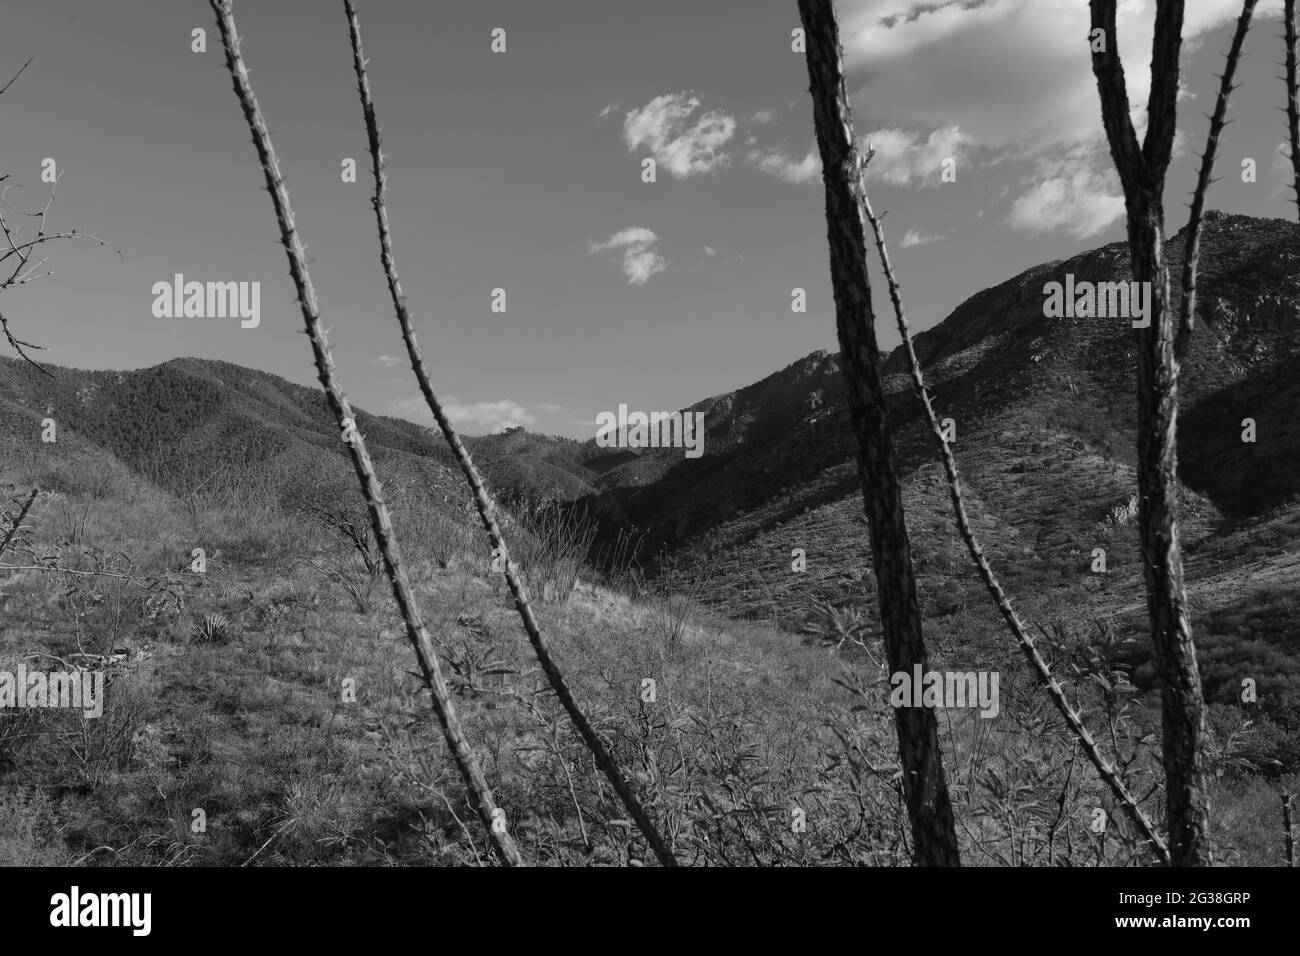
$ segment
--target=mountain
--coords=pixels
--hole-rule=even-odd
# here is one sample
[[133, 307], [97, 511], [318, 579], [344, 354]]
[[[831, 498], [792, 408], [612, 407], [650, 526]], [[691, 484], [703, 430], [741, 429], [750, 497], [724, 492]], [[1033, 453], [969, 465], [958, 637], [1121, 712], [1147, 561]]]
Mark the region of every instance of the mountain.
[[[941, 416], [955, 420], [957, 453], [974, 495], [1037, 548], [1072, 542], [1131, 498], [1135, 438], [1134, 339], [1123, 319], [1046, 318], [1043, 285], [1051, 281], [1121, 281], [1129, 279], [1127, 246], [1117, 242], [1061, 262], [1043, 264], [972, 296], [942, 322], [916, 337], [915, 346]], [[857, 497], [853, 444], [837, 356], [815, 352], [750, 386], [698, 402], [681, 411], [705, 414], [705, 455], [691, 460], [678, 449], [614, 449], [517, 430], [466, 441], [499, 493], [581, 501], [611, 521], [649, 528], [656, 547], [687, 551], [716, 550], [786, 526], [798, 538], [800, 513]], [[1297, 341], [1300, 336], [1300, 225], [1209, 212], [1203, 229], [1198, 326], [1181, 376], [1180, 473], [1188, 493], [1188, 527], [1197, 534], [1263, 518], [1296, 497], [1300, 447]], [[133, 470], [182, 491], [242, 470], [273, 474], [286, 492], [305, 475], [349, 476], [347, 462], [321, 391], [229, 363], [187, 358], [136, 371], [106, 372], [54, 368], [52, 379], [16, 359], [0, 358], [0, 434], [31, 440], [46, 415], [58, 420], [59, 441], [110, 455]], [[460, 480], [442, 437], [419, 424], [356, 412], [373, 456], [432, 484], [440, 494], [461, 497]], [[885, 360], [887, 388], [902, 466], [912, 479], [932, 474], [936, 459], [928, 430], [923, 425], [900, 349]], [[1181, 232], [1169, 241], [1172, 270], [1181, 268]], [[1257, 442], [1242, 443], [1242, 419], [1254, 419]]]
[[[941, 416], [955, 419], [958, 455], [970, 457], [975, 483], [985, 453], [1001, 486], [1034, 485], [1046, 447], [1058, 456], [1053, 497], [1103, 518], [1123, 491], [1112, 479], [1133, 466], [1135, 442], [1134, 339], [1123, 319], [1046, 318], [1043, 285], [1072, 274], [1077, 282], [1128, 281], [1128, 247], [1117, 242], [1062, 262], [1043, 264], [969, 298], [941, 323], [916, 337], [915, 346]], [[1300, 461], [1296, 345], [1300, 330], [1300, 226], [1280, 220], [1260, 220], [1211, 212], [1206, 217], [1202, 243], [1199, 322], [1181, 377], [1181, 478], [1217, 519], [1258, 517], [1294, 497], [1300, 488], [1293, 476]], [[706, 413], [707, 455], [692, 462], [678, 451], [648, 450], [601, 476], [601, 484], [637, 523], [656, 525], [672, 547], [708, 534], [735, 515], [778, 500], [789, 486], [795, 510], [852, 489], [839, 479], [854, 454], [837, 357], [818, 352], [747, 388], [690, 406]], [[935, 460], [929, 431], [923, 428], [901, 348], [886, 359], [887, 389], [905, 469]], [[1254, 418], [1259, 440], [1243, 445], [1241, 418]], [[1181, 232], [1170, 240], [1171, 267], [1177, 275], [1181, 262]]]
[[[1135, 338], [1125, 318], [1046, 318], [1045, 284], [1130, 280], [1127, 244], [1114, 243], [1062, 261], [1039, 265], [973, 296], [914, 342], [940, 417], [953, 419], [968, 511], [1003, 581], [1025, 615], [1061, 633], [1084, 626], [1112, 626], [1134, 645], [1133, 662], [1148, 688], [1143, 586], [1136, 532]], [[1247, 674], [1269, 683], [1269, 709], [1300, 718], [1300, 486], [1300, 225], [1210, 212], [1203, 229], [1196, 331], [1180, 377], [1181, 534], [1207, 692], [1229, 702]], [[669, 551], [675, 579], [732, 615], [795, 623], [814, 602], [870, 602], [874, 589], [847, 410], [837, 357], [817, 352], [749, 387], [689, 406], [706, 413], [706, 454], [690, 460], [678, 449], [623, 450], [614, 466], [592, 440], [578, 456], [582, 477], [602, 489], [584, 504], [609, 522], [649, 529], [648, 552]], [[886, 359], [887, 389], [926, 617], [947, 639], [985, 641], [1005, 639], [957, 535], [945, 481], [900, 348]], [[1181, 273], [1183, 232], [1169, 241], [1170, 270]], [[878, 322], [889, 322], [888, 301], [877, 291]], [[807, 571], [792, 571], [796, 548], [804, 551]], [[1254, 422], [1255, 441], [1243, 441], [1247, 418]], [[1105, 573], [1095, 573], [1098, 550], [1104, 551]]]
[[[1043, 285], [1072, 275], [1076, 283], [1130, 280], [1127, 244], [1115, 243], [1060, 262], [1044, 263], [972, 296], [942, 322], [916, 337], [915, 346], [938, 409], [957, 425], [957, 451], [976, 490], [985, 490], [1036, 536], [1076, 534], [1128, 503], [1135, 449], [1134, 338], [1123, 319], [1045, 317]], [[853, 444], [837, 356], [817, 351], [754, 384], [683, 408], [705, 414], [705, 455], [689, 460], [680, 449], [607, 449], [525, 434], [482, 439], [479, 453], [551, 474], [554, 493], [563, 498], [585, 485], [594, 491], [587, 502], [600, 512], [652, 530], [655, 543], [673, 549], [744, 537], [757, 511], [764, 529], [779, 525], [798, 512], [857, 494]], [[1299, 494], [1300, 434], [1296, 347], [1300, 334], [1300, 226], [1290, 222], [1211, 213], [1203, 225], [1197, 329], [1181, 374], [1180, 456], [1192, 523], [1213, 524], [1261, 518]], [[901, 348], [885, 360], [887, 390], [903, 468], [924, 470], [936, 461], [928, 428], [924, 428]], [[1069, 506], [1064, 527], [1051, 508], [1039, 515], [1031, 505], [1041, 496]], [[1171, 270], [1182, 269], [1182, 231], [1169, 240]], [[1257, 442], [1242, 443], [1243, 418], [1255, 421]], [[878, 322], [888, 322], [887, 301], [877, 294]]]
[[[1136, 533], [1134, 336], [1125, 319], [1045, 317], [1045, 283], [1128, 280], [1128, 248], [1117, 243], [1033, 268], [974, 295], [914, 342], [941, 418], [952, 418], [969, 513], [1004, 583], [1026, 616], [1060, 629], [1108, 622], [1127, 637], [1142, 638], [1144, 601]], [[817, 602], [870, 604], [874, 587], [838, 357], [817, 351], [754, 384], [682, 409], [705, 414], [704, 455], [691, 460], [679, 449], [613, 448], [515, 430], [466, 442], [502, 498], [549, 498], [571, 503], [599, 519], [604, 537], [632, 527], [645, 532], [644, 561], [666, 552], [674, 581], [734, 618], [768, 618], [792, 626]], [[1300, 586], [1300, 225], [1211, 212], [1203, 229], [1198, 325], [1181, 376], [1180, 475], [1183, 482], [1182, 539], [1208, 689], [1229, 698], [1244, 672], [1263, 675], [1274, 713], [1300, 707], [1300, 611], [1294, 599]], [[203, 486], [282, 497], [352, 487], [348, 464], [321, 392], [229, 363], [184, 358], [134, 372], [101, 372], [54, 368], [50, 379], [18, 360], [0, 359], [0, 444], [11, 455], [57, 454], [38, 441], [43, 417], [57, 420], [59, 456], [82, 456], [112, 480], [153, 482], [183, 496]], [[957, 644], [1003, 640], [956, 532], [933, 439], [922, 420], [901, 350], [886, 358], [887, 388], [926, 620]], [[458, 513], [466, 493], [444, 441], [426, 427], [358, 411], [359, 424], [387, 486], [416, 491]], [[1182, 233], [1168, 243], [1172, 271], [1181, 269]], [[1255, 442], [1243, 442], [1243, 419], [1254, 420]], [[878, 322], [888, 322], [887, 303], [877, 289]], [[797, 548], [803, 551], [807, 570], [792, 570]]]
[[[186, 358], [135, 371], [89, 371], [48, 366], [51, 377], [18, 360], [0, 357], [0, 436], [9, 440], [11, 452], [54, 455], [77, 452], [114, 460], [116, 466], [183, 496], [200, 488], [238, 491], [242, 485], [285, 499], [325, 485], [351, 482], [351, 470], [322, 392], [291, 383], [277, 376], [225, 362]], [[356, 419], [372, 454], [391, 480], [418, 480], [431, 494], [464, 498], [446, 442], [415, 423], [371, 415], [358, 409]], [[41, 421], [48, 417], [56, 422], [56, 445], [40, 443]]]

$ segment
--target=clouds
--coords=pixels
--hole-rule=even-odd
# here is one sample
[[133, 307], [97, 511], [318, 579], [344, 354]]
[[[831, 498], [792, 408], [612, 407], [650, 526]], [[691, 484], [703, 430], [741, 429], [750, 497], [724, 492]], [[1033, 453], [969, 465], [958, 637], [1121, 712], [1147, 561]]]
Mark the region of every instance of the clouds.
[[521, 425], [529, 426], [535, 423], [535, 417], [522, 406], [510, 400], [501, 400], [494, 402], [480, 402], [468, 405], [450, 401], [445, 405], [446, 413], [453, 423], [476, 426], [495, 434], [503, 431], [508, 427]]
[[[534, 425], [536, 419], [525, 407], [511, 400], [487, 401], [470, 404], [463, 403], [453, 396], [448, 396], [443, 402], [443, 408], [451, 422], [455, 425], [479, 432], [497, 434], [509, 427]], [[393, 413], [412, 420], [431, 423], [433, 419], [426, 402], [421, 396], [396, 400], [393, 404]]]
[[1086, 166], [1080, 166], [1071, 173], [1052, 177], [1039, 182], [1014, 201], [1007, 220], [1012, 227], [1037, 232], [1061, 230], [1077, 239], [1084, 239], [1097, 235], [1126, 213], [1124, 199], [1110, 176]]
[[701, 105], [700, 100], [688, 92], [657, 96], [645, 106], [627, 113], [624, 125], [624, 137], [630, 152], [645, 146], [659, 165], [679, 179], [711, 173], [727, 165], [731, 159], [723, 149], [736, 132], [736, 121], [733, 116], [719, 111], [707, 111], [695, 116]]
[[1286, 141], [1279, 142], [1272, 155], [1272, 159], [1268, 172], [1268, 179], [1272, 181], [1273, 185], [1268, 194], [1270, 199], [1274, 199], [1290, 195], [1293, 182], [1293, 168], [1290, 157], [1290, 148]]
[[[658, 95], [645, 106], [627, 113], [623, 133], [629, 152], [644, 147], [674, 178], [683, 179], [716, 172], [731, 164], [732, 156], [726, 148], [736, 134], [737, 121], [733, 115], [720, 110], [701, 111], [701, 100], [690, 92]], [[814, 149], [801, 156], [791, 156], [776, 147], [759, 148], [755, 137], [751, 136], [745, 141], [754, 147], [745, 156], [745, 160], [763, 172], [794, 184], [813, 182], [820, 173], [820, 162]], [[748, 116], [748, 124], [759, 127], [771, 125], [777, 117], [773, 110], [758, 110]], [[612, 109], [607, 107], [602, 117]]]
[[[960, 127], [980, 146], [1035, 154], [1099, 138], [1103, 134], [1088, 41], [1090, 22], [1088, 4], [1071, 0], [926, 0], [843, 0], [842, 15], [846, 64], [851, 74], [869, 79], [870, 100], [857, 97], [860, 115], [926, 128]], [[1154, 0], [1125, 0], [1117, 11], [1117, 28], [1131, 103], [1145, 105], [1150, 85], [1149, 62], [1154, 22]], [[1184, 26], [1185, 46], [1239, 14], [1240, 0], [1198, 0], [1188, 5]], [[1255, 12], [1258, 19], [1279, 4], [1271, 0]]]
[[945, 237], [939, 234], [927, 233], [913, 229], [909, 229], [904, 235], [900, 242], [901, 247], [906, 248], [935, 242]]
[[876, 152], [866, 170], [866, 181], [898, 186], [921, 185], [939, 185], [943, 161], [950, 159], [957, 160], [965, 154], [969, 140], [956, 125], [935, 130], [924, 138], [918, 133], [898, 128], [889, 128], [878, 130], [863, 137], [864, 146], [869, 146]]
[[815, 182], [821, 175], [821, 161], [815, 150], [811, 149], [801, 158], [790, 156], [777, 149], [751, 150], [745, 159], [762, 171], [792, 184], [803, 184]]
[[[623, 132], [629, 151], [644, 146], [673, 177], [683, 179], [717, 171], [731, 164], [732, 156], [725, 150], [737, 131], [737, 120], [721, 109], [702, 112], [699, 98], [688, 92], [657, 96], [644, 107], [627, 113]], [[927, 132], [915, 128], [885, 127], [863, 138], [874, 146], [877, 153], [867, 173], [868, 181], [899, 186], [925, 186], [938, 184], [943, 161], [964, 158], [973, 143], [957, 124], [946, 124]], [[821, 175], [821, 163], [815, 145], [803, 152], [789, 153], [782, 147], [762, 146], [753, 134], [744, 141], [752, 147], [743, 155], [746, 162], [758, 170], [792, 185], [816, 184]], [[747, 116], [750, 127], [768, 127], [777, 119], [773, 110], [759, 110]], [[602, 117], [614, 108], [606, 107]]]
[[[926, 135], [916, 131], [899, 128], [880, 129], [861, 138], [862, 148], [873, 147], [876, 153], [867, 168], [866, 178], [868, 182], [894, 186], [929, 186], [941, 184], [942, 163], [949, 159], [961, 161], [967, 155], [969, 140], [958, 127], [952, 126], [935, 130]], [[759, 170], [791, 184], [812, 184], [819, 180], [822, 168], [819, 156], [814, 145], [801, 157], [790, 155], [779, 149], [753, 149], [745, 158]]]
[[[868, 180], [901, 185], [927, 181], [916, 176], [949, 149], [977, 149], [988, 162], [1032, 162], [1034, 170], [1022, 183], [1007, 220], [1013, 227], [1035, 231], [1057, 229], [1081, 240], [1098, 234], [1124, 213], [1107, 155], [1088, 42], [1090, 23], [1088, 4], [1072, 0], [843, 0], [841, 19], [849, 78], [866, 78], [870, 96], [855, 95], [859, 118], [888, 127], [872, 136], [879, 154], [868, 168]], [[1117, 12], [1118, 41], [1124, 62], [1133, 121], [1141, 138], [1150, 83], [1149, 64], [1156, 0], [1124, 0]], [[1198, 0], [1188, 5], [1183, 30], [1185, 52], [1240, 13], [1240, 0]], [[935, 129], [924, 142], [896, 127], [905, 122], [908, 128]], [[1274, 14], [1279, 0], [1266, 0], [1257, 8], [1256, 19]]]
[[[948, 159], [961, 171], [979, 163], [982, 171], [997, 169], [998, 184], [988, 177], [987, 209], [1006, 226], [1029, 233], [1058, 232], [1080, 240], [1095, 237], [1123, 218], [1123, 201], [1106, 147], [1091, 60], [1089, 9], [1082, 0], [840, 0], [841, 28], [858, 129], [875, 153], [864, 174], [868, 185], [937, 191]], [[817, 186], [821, 174], [819, 150], [794, 136], [796, 114], [806, 131], [805, 106], [792, 104], [793, 112], [713, 102], [707, 110], [695, 92], [665, 93], [626, 115], [622, 133], [629, 149], [646, 149], [673, 177], [684, 180], [739, 165], [792, 186]], [[1134, 126], [1142, 137], [1150, 81], [1149, 60], [1157, 0], [1123, 0], [1118, 11], [1118, 41], [1124, 58]], [[1196, 0], [1183, 21], [1185, 51], [1237, 17], [1241, 0]], [[640, 285], [664, 267], [652, 243], [628, 244], [622, 248], [628, 281]], [[903, 237], [908, 246], [933, 242], [936, 237], [914, 230]], [[1270, 16], [1280, 7], [1280, 0], [1261, 0], [1256, 17]], [[1184, 131], [1179, 130], [1176, 156], [1186, 149]]]
[[1111, 162], [1108, 148], [1104, 142], [1078, 145], [1038, 159], [1031, 174], [1025, 176], [1020, 186], [1023, 191], [1013, 202], [1006, 220], [1013, 228], [1033, 232], [1062, 231], [1076, 239], [1088, 239], [1100, 233], [1125, 214], [1125, 206], [1120, 182]]
[[653, 276], [667, 267], [667, 260], [656, 251], [658, 236], [651, 230], [640, 227], [630, 227], [617, 232], [603, 242], [588, 242], [587, 255], [610, 251], [620, 254], [623, 271], [631, 285], [643, 285]]

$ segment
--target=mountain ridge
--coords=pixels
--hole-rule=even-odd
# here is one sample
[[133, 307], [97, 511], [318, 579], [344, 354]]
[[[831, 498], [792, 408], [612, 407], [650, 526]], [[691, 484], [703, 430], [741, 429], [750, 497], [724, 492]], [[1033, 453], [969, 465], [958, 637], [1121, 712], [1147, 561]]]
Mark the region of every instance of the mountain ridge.
[[[1129, 259], [1121, 242], [1029, 269], [973, 295], [914, 341], [940, 416], [953, 419], [967, 506], [986, 551], [1025, 617], [1063, 627], [1099, 621], [1142, 648], [1144, 594], [1135, 526], [1133, 335], [1126, 320], [1050, 319], [1043, 315], [1043, 285], [1068, 273], [1095, 282], [1127, 279]], [[623, 531], [641, 535], [648, 573], [664, 575], [734, 619], [764, 618], [790, 628], [817, 604], [871, 605], [874, 589], [839, 357], [819, 349], [741, 389], [700, 400], [682, 410], [705, 412], [705, 455], [687, 460], [680, 449], [612, 449], [520, 430], [466, 439], [474, 457], [507, 505], [520, 498], [560, 500], [598, 519], [602, 542]], [[1300, 590], [1300, 336], [1300, 225], [1214, 213], [1206, 218], [1199, 318], [1181, 379], [1181, 535], [1208, 687], [1226, 701], [1243, 667], [1268, 676], [1273, 709], [1300, 705], [1300, 611], [1288, 596]], [[355, 482], [320, 391], [230, 363], [185, 357], [133, 372], [54, 369], [51, 379], [16, 359], [0, 358], [0, 452], [59, 461], [78, 455], [115, 481], [152, 481], [181, 497], [226, 483], [234, 494], [355, 496]], [[948, 636], [937, 646], [994, 640], [1001, 631], [953, 525], [948, 489], [900, 350], [883, 358], [892, 426], [926, 625]], [[355, 410], [384, 484], [398, 495], [417, 493], [467, 527], [464, 484], [441, 436], [418, 424]], [[51, 411], [58, 424], [58, 445], [40, 442], [41, 422]], [[1144, 656], [1133, 651], [1138, 684], [1152, 686]], [[1255, 419], [1257, 442], [1242, 442], [1243, 418]], [[1181, 265], [1178, 234], [1170, 242], [1171, 269]]]

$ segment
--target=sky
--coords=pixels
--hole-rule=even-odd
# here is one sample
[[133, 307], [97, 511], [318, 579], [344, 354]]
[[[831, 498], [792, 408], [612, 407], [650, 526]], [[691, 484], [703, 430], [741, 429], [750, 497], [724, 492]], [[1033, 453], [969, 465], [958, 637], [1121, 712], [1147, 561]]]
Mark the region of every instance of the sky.
[[[822, 189], [804, 55], [791, 49], [798, 16], [795, 0], [357, 0], [390, 177], [389, 205], [397, 262], [435, 387], [461, 429], [475, 435], [515, 425], [581, 439], [593, 437], [601, 410], [673, 410], [756, 381], [817, 349], [836, 350]], [[47, 347], [48, 362], [85, 369], [139, 369], [182, 356], [227, 360], [314, 385], [315, 375], [269, 198], [227, 73], [208, 3], [197, 0], [8, 0], [0, 33], [0, 86], [31, 56], [35, 60], [0, 99], [0, 173], [10, 174], [5, 200], [20, 211], [44, 206], [43, 161], [53, 159], [59, 183], [48, 226], [101, 235], [122, 254], [78, 240], [47, 246], [51, 276], [5, 292], [0, 306], [20, 337]], [[934, 326], [969, 296], [1040, 263], [1124, 238], [1123, 200], [1103, 138], [1083, 0], [840, 0], [840, 17], [857, 133], [876, 148], [867, 184], [886, 231], [913, 332]], [[369, 168], [341, 0], [238, 0], [234, 11], [253, 85], [271, 127], [345, 391], [365, 410], [430, 423], [406, 360], [379, 263]], [[1248, 40], [1208, 207], [1257, 216], [1294, 218], [1285, 156], [1279, 0], [1262, 0]], [[1166, 197], [1170, 233], [1181, 227], [1239, 0], [1188, 0], [1177, 148]], [[153, 287], [180, 273], [190, 282], [260, 282], [260, 321], [155, 316]], [[1139, 131], [1147, 92], [1154, 0], [1120, 0], [1119, 39]], [[874, 288], [882, 346], [898, 344], [883, 284]], [[343, 182], [342, 163], [356, 159], [357, 182]], [[1241, 181], [1246, 157], [1257, 164], [1257, 182]], [[794, 289], [806, 291], [806, 312], [792, 311]], [[195, 28], [206, 30], [206, 52], [193, 51]], [[643, 182], [643, 160], [655, 160], [655, 182]], [[493, 310], [496, 289], [505, 290], [505, 312]], [[494, 30], [504, 30], [504, 52], [493, 51]], [[941, 181], [950, 158], [956, 181]]]

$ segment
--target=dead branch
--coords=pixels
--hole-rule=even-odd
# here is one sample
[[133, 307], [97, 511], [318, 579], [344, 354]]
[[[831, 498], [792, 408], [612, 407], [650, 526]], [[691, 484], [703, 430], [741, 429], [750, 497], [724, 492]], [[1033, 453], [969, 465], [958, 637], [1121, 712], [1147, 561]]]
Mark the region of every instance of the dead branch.
[[0, 87], [0, 95], [5, 93], [34, 60], [34, 56], [28, 59], [10, 79], [3, 87]]
[[34, 488], [21, 507], [11, 526], [6, 533], [4, 539], [0, 543], [0, 557], [2, 557], [15, 537], [20, 532], [22, 524], [39, 494], [39, 488]]
[[1079, 713], [1070, 703], [1063, 689], [1038, 650], [1035, 641], [1015, 611], [974, 533], [965, 505], [961, 482], [954, 456], [933, 406], [912, 341], [901, 299], [901, 289], [891, 265], [881, 223], [863, 190], [864, 211], [872, 227], [914, 387], [939, 448], [948, 483], [953, 508], [960, 534], [993, 601], [1031, 667], [1043, 682], [1051, 699], [1101, 777], [1118, 799], [1126, 814], [1141, 833], [1162, 863], [1168, 864], [1168, 849], [1135, 797], [1129, 792], [1119, 773], [1103, 755]]
[[[43, 258], [34, 263], [30, 260], [35, 250], [49, 243], [65, 239], [84, 238], [113, 249], [122, 257], [121, 251], [100, 237], [75, 230], [52, 233], [45, 232], [46, 220], [54, 201], [55, 183], [51, 187], [50, 194], [43, 208], [36, 212], [21, 212], [8, 203], [5, 196], [13, 183], [0, 188], [0, 233], [7, 248], [0, 251], [0, 268], [10, 260], [14, 260], [9, 275], [0, 279], [0, 292], [52, 275], [53, 271], [37, 272], [47, 261]], [[0, 328], [9, 344], [22, 359], [47, 376], [53, 377], [51, 373], [30, 356], [26, 350], [42, 350], [45, 348], [19, 339], [12, 332], [8, 318], [0, 313]], [[4, 213], [6, 209], [20, 216], [36, 220], [36, 232], [30, 238], [19, 240]], [[30, 58], [0, 90], [0, 94], [6, 92], [35, 58]], [[9, 173], [0, 176], [0, 182], [10, 179]]]
[[1293, 794], [1281, 794], [1283, 817], [1285, 858], [1287, 867], [1295, 868], [1295, 836], [1292, 812]]
[[[831, 0], [799, 0], [799, 11], [806, 35], [806, 55], [818, 142], [824, 174], [828, 230], [838, 334], [852, 422], [859, 446], [858, 469], [869, 524], [882, 626], [891, 672], [912, 673], [914, 666], [926, 671], [928, 660], [902, 498], [880, 372], [880, 353], [875, 335], [863, 215], [865, 194], [861, 173], [861, 154], [854, 134], [836, 18]], [[928, 707], [896, 707], [894, 715], [903, 772], [902, 786], [911, 822], [916, 862], [920, 865], [960, 865], [953, 814], [942, 765], [935, 713]]]
[[407, 351], [422, 393], [460, 467], [471, 490], [480, 519], [493, 547], [504, 557], [505, 576], [522, 623], [535, 654], [552, 687], [596, 761], [663, 866], [676, 866], [675, 858], [576, 701], [550, 653], [531, 607], [528, 593], [520, 579], [497, 522], [495, 504], [465, 448], [431, 387], [429, 374], [414, 331], [397, 272], [386, 205], [387, 184], [378, 125], [361, 44], [359, 21], [352, 0], [343, 0], [352, 43], [353, 61], [365, 122], [375, 184], [372, 206], [377, 218], [382, 265]]
[[1212, 177], [1213, 166], [1219, 138], [1226, 123], [1225, 118], [1231, 93], [1236, 88], [1232, 82], [1257, 0], [1245, 0], [1230, 47], [1207, 137], [1185, 234], [1185, 247], [1182, 286], [1183, 294], [1175, 350], [1176, 359], [1181, 362], [1189, 346], [1195, 321], [1200, 234], [1205, 200]]
[[1300, 212], [1300, 108], [1297, 104], [1297, 87], [1300, 82], [1297, 73], [1295, 0], [1284, 0], [1284, 29], [1287, 102], [1285, 107], [1288, 120], [1288, 140], [1294, 177], [1293, 186], [1298, 212]]
[[209, 0], [217, 21], [233, 86], [251, 134], [275, 211], [318, 375], [341, 434], [352, 434], [346, 443], [358, 480], [368, 504], [375, 537], [424, 682], [431, 692], [434, 709], [460, 772], [475, 800], [476, 809], [500, 860], [511, 867], [524, 863], [513, 838], [497, 821], [498, 808], [477, 759], [466, 738], [441, 671], [440, 664], [402, 562], [401, 553], [381, 487], [362, 436], [355, 429], [355, 417], [334, 371], [334, 363], [320, 321], [319, 307], [285, 185], [264, 118], [253, 91], [241, 53], [230, 0]]
[[1133, 280], [1151, 283], [1149, 326], [1137, 330], [1137, 363], [1139, 532], [1155, 663], [1160, 679], [1168, 841], [1173, 866], [1210, 865], [1205, 709], [1185, 587], [1177, 518], [1177, 391], [1179, 367], [1164, 226], [1162, 195], [1175, 132], [1184, 0], [1167, 0], [1157, 5], [1148, 106], [1148, 126], [1143, 146], [1139, 151], [1117, 41], [1115, 0], [1091, 0], [1091, 26], [1102, 42], [1093, 45], [1092, 58], [1107, 139], [1124, 190]]

